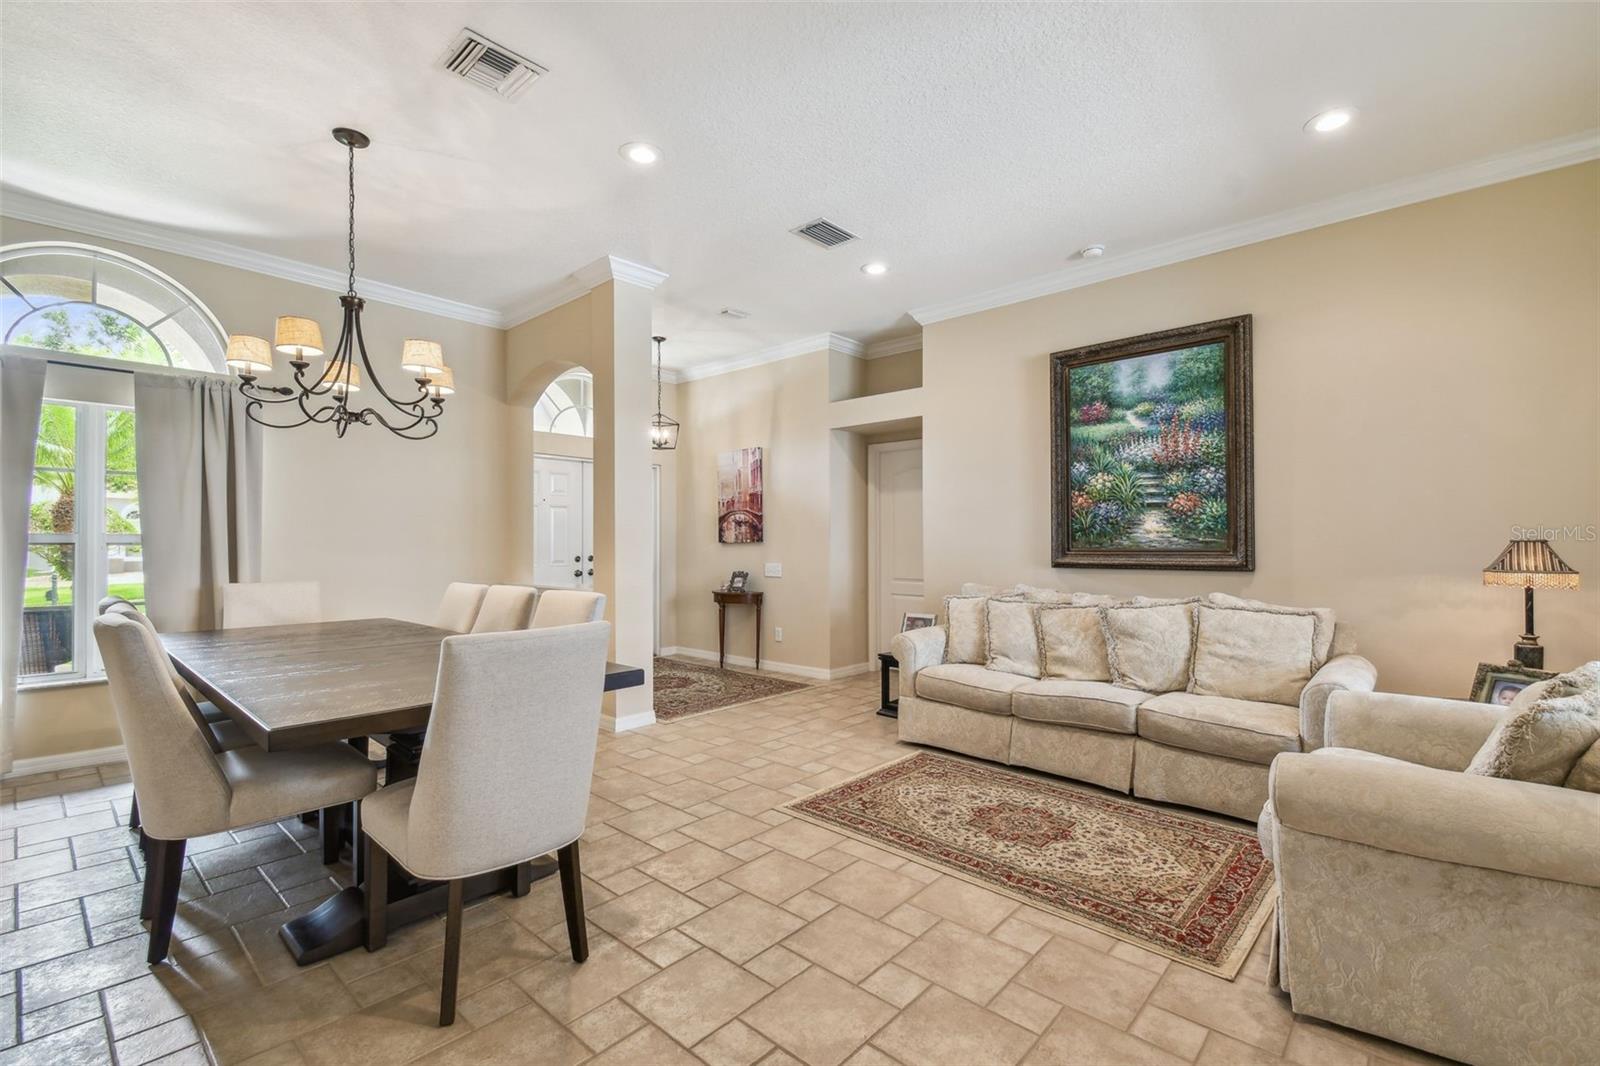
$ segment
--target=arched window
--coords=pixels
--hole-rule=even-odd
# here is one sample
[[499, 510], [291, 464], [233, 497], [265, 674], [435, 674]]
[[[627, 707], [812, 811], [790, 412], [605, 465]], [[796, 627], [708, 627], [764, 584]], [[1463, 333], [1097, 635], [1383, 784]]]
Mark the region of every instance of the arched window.
[[78, 244], [41, 242], [11, 245], [0, 250], [0, 332], [5, 344], [201, 371], [225, 372], [226, 335], [217, 319], [190, 291], [158, 270], [120, 253]]
[[534, 406], [534, 425], [536, 431], [590, 437], [594, 436], [593, 403], [593, 378], [590, 372], [580, 367], [561, 374], [545, 391]]

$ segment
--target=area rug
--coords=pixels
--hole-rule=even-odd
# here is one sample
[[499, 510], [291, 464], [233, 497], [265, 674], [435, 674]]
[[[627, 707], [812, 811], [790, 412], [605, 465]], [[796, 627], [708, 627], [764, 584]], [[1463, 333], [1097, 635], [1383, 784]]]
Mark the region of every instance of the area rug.
[[1241, 968], [1276, 899], [1273, 871], [1251, 831], [1006, 768], [921, 752], [785, 806], [791, 813], [998, 891], [1039, 908], [1214, 975], [1232, 979]]
[[656, 657], [654, 661], [654, 696], [657, 721], [670, 721], [731, 707], [808, 687], [805, 683], [768, 676], [721, 669], [713, 666], [688, 663], [674, 659]]

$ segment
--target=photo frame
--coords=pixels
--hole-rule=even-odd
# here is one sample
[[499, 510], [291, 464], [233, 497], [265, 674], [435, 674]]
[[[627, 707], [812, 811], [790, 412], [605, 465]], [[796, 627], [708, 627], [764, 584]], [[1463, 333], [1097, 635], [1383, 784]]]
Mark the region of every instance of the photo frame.
[[1508, 705], [1522, 689], [1536, 682], [1558, 676], [1555, 672], [1532, 669], [1513, 661], [1505, 664], [1480, 663], [1477, 668], [1470, 692], [1469, 698], [1474, 702]]
[[931, 613], [911, 612], [905, 612], [902, 618], [901, 633], [908, 632], [913, 630], [932, 627], [937, 624], [936, 615]]
[[733, 571], [724, 591], [732, 592], [745, 592], [748, 588], [749, 572], [742, 570]]
[[1255, 557], [1253, 507], [1252, 317], [1247, 314], [1056, 352], [1051, 355], [1052, 565], [1058, 567], [1252, 571]]

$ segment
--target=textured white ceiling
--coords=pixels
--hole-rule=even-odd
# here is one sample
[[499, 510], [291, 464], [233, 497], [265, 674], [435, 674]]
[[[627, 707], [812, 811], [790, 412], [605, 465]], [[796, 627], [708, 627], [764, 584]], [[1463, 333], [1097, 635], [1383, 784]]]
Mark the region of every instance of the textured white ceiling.
[[[608, 252], [669, 272], [655, 299], [670, 366], [691, 367], [830, 330], [864, 341], [916, 328], [905, 312], [1063, 268], [1081, 245], [1107, 243], [1108, 257], [1600, 127], [1600, 7], [1593, 5], [1164, 5], [27, 3], [8, 0], [0, 17], [4, 182], [23, 191], [298, 260], [343, 268], [343, 153], [326, 132], [340, 123], [365, 129], [376, 143], [358, 159], [360, 274], [483, 307], [517, 307]], [[509, 104], [434, 69], [440, 53], [466, 24], [551, 68], [521, 99]], [[822, 214], [861, 234], [861, 241], [824, 252], [786, 231]], [[1360, 107], [1360, 121], [1336, 137], [1315, 138], [1300, 129], [1310, 115], [1336, 103]], [[635, 138], [661, 145], [666, 160], [651, 172], [628, 167], [616, 147]], [[872, 280], [858, 271], [867, 259], [885, 259], [892, 273]], [[740, 323], [717, 317], [725, 305], [752, 312]]]

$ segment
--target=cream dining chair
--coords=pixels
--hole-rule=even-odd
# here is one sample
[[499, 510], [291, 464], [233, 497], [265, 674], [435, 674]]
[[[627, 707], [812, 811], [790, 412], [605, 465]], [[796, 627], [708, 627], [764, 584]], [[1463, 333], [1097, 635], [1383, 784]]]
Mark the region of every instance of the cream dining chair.
[[551, 588], [540, 591], [529, 627], [538, 628], [573, 625], [604, 620], [606, 595], [592, 591]]
[[150, 841], [141, 916], [151, 920], [148, 959], [153, 966], [169, 954], [187, 840], [273, 821], [312, 809], [330, 810], [359, 800], [375, 789], [377, 767], [346, 744], [334, 743], [274, 753], [252, 746], [218, 753], [185, 707], [153, 629], [120, 612], [109, 611], [94, 622], [94, 634], [104, 664], [135, 787], [142, 800], [143, 831]]
[[416, 777], [383, 789], [363, 800], [359, 817], [368, 841], [366, 889], [366, 949], [375, 952], [386, 943], [385, 913], [388, 858], [421, 880], [449, 882], [440, 1025], [453, 1024], [461, 948], [464, 878], [520, 864], [552, 851], [557, 853], [571, 952], [577, 963], [588, 955], [577, 841], [584, 830], [599, 727], [610, 624], [601, 622], [550, 629], [448, 637], [443, 641], [435, 697]]
[[464, 634], [472, 629], [489, 588], [487, 585], [455, 582], [447, 586], [437, 611], [434, 626]]
[[223, 586], [222, 628], [228, 629], [308, 623], [322, 621], [320, 582], [312, 581], [284, 582], [231, 583]]
[[531, 586], [505, 585], [493, 585], [488, 588], [475, 619], [470, 629], [472, 633], [498, 632], [524, 629], [528, 626], [539, 592]]

